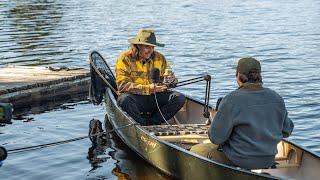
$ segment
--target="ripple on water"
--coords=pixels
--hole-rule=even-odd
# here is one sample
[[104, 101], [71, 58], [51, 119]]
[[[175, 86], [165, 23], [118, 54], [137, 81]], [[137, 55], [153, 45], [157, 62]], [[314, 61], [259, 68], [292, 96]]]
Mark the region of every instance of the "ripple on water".
[[[319, 154], [319, 123], [320, 81], [319, 74], [320, 60], [319, 11], [320, 1], [307, 0], [303, 1], [224, 1], [217, 3], [193, 0], [181, 1], [138, 1], [129, 0], [124, 3], [117, 1], [96, 0], [95, 2], [71, 0], [67, 1], [28, 1], [24, 0], [14, 1], [5, 0], [0, 2], [0, 67], [10, 64], [18, 65], [83, 67], [88, 69], [88, 53], [93, 50], [99, 50], [113, 69], [117, 55], [128, 47], [127, 38], [135, 36], [137, 29], [144, 27], [153, 27], [156, 31], [158, 41], [166, 44], [165, 48], [155, 48], [166, 55], [180, 81], [207, 73], [212, 76], [212, 83], [210, 104], [214, 104], [217, 98], [225, 95], [237, 87], [235, 80], [235, 69], [237, 60], [242, 57], [253, 56], [261, 61], [264, 85], [277, 91], [285, 100], [289, 113], [295, 124], [295, 129], [291, 139]], [[87, 157], [90, 144], [86, 139], [76, 143], [10, 156], [1, 168], [3, 177], [14, 177], [28, 179], [60, 179], [56, 172], [61, 172], [64, 179], [105, 178], [115, 178], [114, 174], [124, 171], [134, 178], [142, 174], [153, 179], [164, 178], [144, 164], [143, 167], [152, 172], [154, 176], [135, 169], [135, 165], [141, 163], [136, 156], [128, 158], [131, 151], [127, 152], [126, 147], [114, 150], [107, 149], [107, 153], [113, 154], [118, 160], [108, 159], [95, 165], [103, 167], [93, 167]], [[103, 118], [105, 109], [84, 103], [76, 103], [72, 108], [57, 109], [40, 114], [30, 114], [23, 116], [21, 120], [14, 120], [12, 125], [1, 127], [1, 144], [13, 148], [39, 144], [87, 134], [88, 121], [93, 117]], [[183, 92], [197, 99], [204, 100], [204, 84], [199, 84], [178, 88]], [[118, 151], [128, 154], [120, 156]], [[121, 143], [117, 141], [113, 144], [117, 146]]]

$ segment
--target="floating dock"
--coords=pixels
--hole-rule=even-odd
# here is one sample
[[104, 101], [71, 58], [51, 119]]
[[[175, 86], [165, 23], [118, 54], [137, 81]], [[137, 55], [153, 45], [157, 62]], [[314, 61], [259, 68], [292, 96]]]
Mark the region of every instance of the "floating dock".
[[78, 69], [59, 68], [57, 69], [49, 67], [42, 67], [20, 66], [10, 66], [6, 67], [0, 68], [0, 103], [11, 103], [15, 109], [35, 102], [46, 101], [51, 101], [55, 99], [59, 99], [77, 94], [81, 94], [88, 93], [90, 82], [90, 75], [89, 70], [77, 68]]

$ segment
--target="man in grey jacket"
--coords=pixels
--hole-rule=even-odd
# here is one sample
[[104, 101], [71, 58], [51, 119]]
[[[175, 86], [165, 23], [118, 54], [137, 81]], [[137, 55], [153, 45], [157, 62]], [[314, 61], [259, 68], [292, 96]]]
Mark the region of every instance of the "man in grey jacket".
[[243, 58], [238, 61], [236, 76], [239, 88], [224, 97], [220, 104], [219, 109], [209, 129], [208, 135], [212, 143], [204, 144], [200, 144], [192, 147], [191, 151], [225, 164], [238, 166], [242, 168], [249, 169], [268, 168], [275, 163], [275, 156], [277, 152], [277, 144], [284, 138], [290, 136], [294, 126], [290, 118], [288, 118], [288, 113], [286, 109], [285, 104], [281, 96], [272, 90], [262, 86], [261, 67], [259, 61], [253, 58]]

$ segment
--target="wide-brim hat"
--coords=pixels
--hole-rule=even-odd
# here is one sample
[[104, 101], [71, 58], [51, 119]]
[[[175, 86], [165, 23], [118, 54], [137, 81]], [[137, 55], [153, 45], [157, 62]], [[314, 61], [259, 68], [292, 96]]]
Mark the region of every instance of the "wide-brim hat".
[[141, 44], [145, 45], [154, 46], [164, 47], [164, 44], [159, 43], [157, 42], [155, 34], [153, 30], [149, 29], [140, 29], [137, 34], [136, 37], [130, 39], [127, 41], [131, 44]]

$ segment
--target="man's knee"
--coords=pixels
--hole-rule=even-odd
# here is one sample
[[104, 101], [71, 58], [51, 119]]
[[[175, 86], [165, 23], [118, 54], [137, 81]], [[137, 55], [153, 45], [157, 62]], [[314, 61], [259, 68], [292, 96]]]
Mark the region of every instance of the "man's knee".
[[179, 104], [183, 105], [185, 103], [186, 99], [186, 97], [182, 94], [181, 94], [178, 96], [178, 100]]
[[212, 143], [206, 143], [202, 144], [198, 144], [194, 146], [193, 145], [190, 151], [202, 156], [203, 156], [218, 162], [233, 166], [234, 165], [220, 149], [219, 151], [219, 146]]
[[173, 100], [180, 105], [183, 105], [185, 103], [186, 99], [186, 98], [183, 94], [174, 92], [175, 93], [173, 93], [169, 96], [169, 100]]
[[124, 107], [131, 103], [135, 102], [134, 101], [133, 95], [129, 93], [125, 93], [123, 94], [122, 94], [118, 97], [117, 102], [120, 107]]
[[176, 100], [175, 100], [178, 105], [179, 109], [185, 104], [186, 98], [183, 94], [178, 94], [176, 98]]
[[190, 151], [202, 156], [208, 157], [209, 154], [217, 148], [217, 146], [211, 143], [202, 143], [204, 144], [199, 144], [192, 146], [192, 149], [191, 147]]

